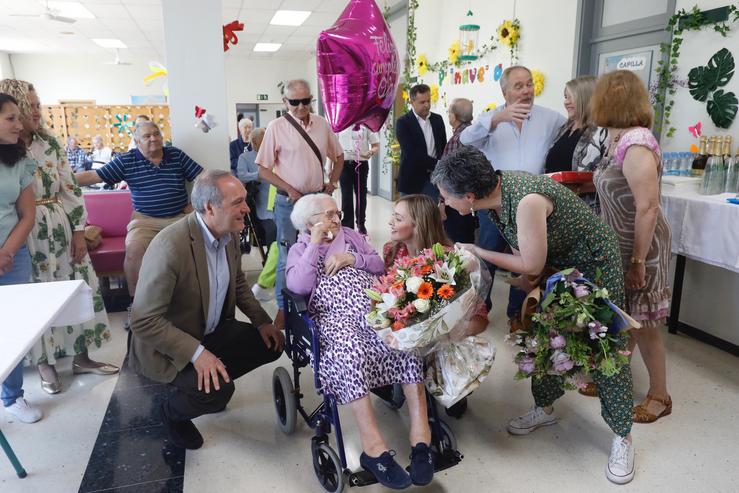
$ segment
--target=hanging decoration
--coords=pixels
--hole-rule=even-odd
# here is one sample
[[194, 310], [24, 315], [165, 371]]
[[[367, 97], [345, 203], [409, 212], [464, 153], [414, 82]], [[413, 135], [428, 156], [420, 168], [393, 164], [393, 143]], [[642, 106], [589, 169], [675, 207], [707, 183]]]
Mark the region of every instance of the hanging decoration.
[[545, 81], [545, 77], [543, 73], [536, 69], [531, 70], [532, 78], [534, 89], [534, 94], [536, 97], [540, 96], [544, 89]]
[[495, 66], [493, 74], [494, 78], [494, 81], [499, 81], [502, 76], [503, 71], [502, 64], [499, 63], [499, 64]]
[[166, 98], [169, 95], [167, 78], [168, 72], [166, 68], [160, 62], [150, 61], [149, 66], [150, 74], [145, 77], [144, 78], [145, 85], [148, 86], [157, 78], [164, 78], [162, 88], [162, 92]]
[[223, 26], [223, 51], [225, 52], [229, 50], [231, 45], [238, 45], [238, 37], [236, 32], [241, 32], [244, 28], [244, 24], [238, 21], [239, 20], [235, 20]]
[[364, 124], [373, 131], [379, 131], [387, 118], [395, 99], [399, 76], [398, 52], [388, 26], [374, 0], [351, 0], [334, 24], [320, 33], [317, 44], [317, 72], [326, 116], [334, 132], [339, 132], [353, 125]]
[[518, 60], [518, 48], [520, 37], [520, 21], [514, 17], [513, 19], [507, 20], [500, 24], [497, 30], [498, 41], [510, 50], [511, 60], [511, 65], [516, 65]]
[[[477, 51], [477, 47], [479, 36], [480, 26], [472, 23], [468, 23], [459, 26], [459, 46], [461, 50], [461, 54], [459, 56], [459, 60], [466, 61], [473, 61], [478, 58]], [[474, 15], [470, 9], [465, 16], [470, 18]]]
[[736, 116], [739, 103], [735, 94], [718, 88], [727, 85], [734, 75], [735, 64], [733, 56], [728, 49], [722, 48], [711, 57], [706, 66], [699, 66], [690, 70], [688, 74], [688, 85], [690, 93], [695, 100], [701, 102], [707, 102], [707, 111], [713, 122], [719, 128], [729, 128]]
[[694, 126], [689, 126], [688, 130], [695, 138], [699, 138], [702, 134], [702, 124], [699, 120]]
[[428, 69], [428, 61], [425, 55], [421, 53], [418, 57], [416, 66], [419, 76], [421, 76], [425, 75]]
[[[657, 60], [657, 84], [654, 92], [654, 101], [653, 105], [655, 116], [654, 132], [659, 136], [666, 126], [666, 137], [673, 137], [676, 129], [670, 125], [670, 117], [674, 102], [673, 97], [677, 91], [677, 87], [685, 87], [683, 82], [676, 77], [681, 46], [684, 39], [682, 34], [686, 31], [699, 31], [703, 29], [712, 30], [725, 38], [731, 30], [731, 25], [739, 20], [739, 10], [736, 5], [729, 4], [726, 8], [726, 17], [724, 21], [718, 21], [710, 18], [695, 5], [689, 12], [682, 8], [670, 18], [665, 29], [671, 34], [671, 42], [660, 44], [660, 53], [669, 55], [669, 61]], [[722, 92], [720, 99], [724, 96]]]
[[208, 114], [206, 109], [195, 105], [195, 118], [197, 119], [195, 127], [200, 129], [203, 133], [207, 133], [213, 128], [217, 126], [217, 123], [213, 119], [212, 115]]
[[430, 89], [430, 99], [432, 104], [436, 104], [436, 103], [439, 99], [439, 85], [435, 84], [431, 84]]
[[116, 114], [115, 117], [117, 121], [116, 123], [113, 123], [113, 127], [118, 129], [118, 134], [127, 133], [128, 135], [132, 135], [132, 129], [135, 124], [134, 120], [129, 120], [129, 114]]
[[459, 40], [454, 40], [448, 49], [448, 57], [449, 63], [456, 66], [459, 62], [460, 52], [460, 44]]

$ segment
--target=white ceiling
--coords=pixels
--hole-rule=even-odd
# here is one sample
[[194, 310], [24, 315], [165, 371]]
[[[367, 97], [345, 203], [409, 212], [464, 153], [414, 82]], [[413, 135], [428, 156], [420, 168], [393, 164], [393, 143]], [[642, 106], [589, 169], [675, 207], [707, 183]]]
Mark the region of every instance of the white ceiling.
[[[113, 58], [113, 50], [102, 48], [92, 42], [92, 38], [118, 38], [129, 48], [119, 50], [121, 60], [156, 60], [166, 62], [161, 0], [77, 0], [95, 15], [96, 19], [79, 19], [72, 24], [42, 19], [43, 1], [31, 0], [0, 0], [0, 50], [12, 53], [62, 53], [68, 55], [107, 55]], [[302, 58], [315, 49], [315, 40], [321, 31], [331, 26], [347, 4], [349, 0], [222, 0], [224, 24], [237, 19], [245, 24], [244, 30], [238, 34], [239, 43], [224, 55], [228, 57], [244, 57], [258, 59], [287, 60]], [[313, 14], [299, 27], [269, 25], [275, 10], [310, 10]], [[282, 43], [282, 47], [276, 53], [253, 53], [253, 47], [256, 42]], [[376, 0], [380, 8], [391, 7], [406, 0]], [[32, 14], [40, 17], [17, 17], [10, 14]]]

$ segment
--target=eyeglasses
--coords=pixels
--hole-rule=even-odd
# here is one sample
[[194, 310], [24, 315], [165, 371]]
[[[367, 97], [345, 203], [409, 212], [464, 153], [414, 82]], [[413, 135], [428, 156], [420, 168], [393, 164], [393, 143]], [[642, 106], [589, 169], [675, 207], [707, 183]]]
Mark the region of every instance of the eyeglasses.
[[287, 99], [288, 103], [292, 106], [298, 106], [301, 104], [305, 105], [303, 106], [308, 106], [314, 101], [312, 97], [307, 97], [309, 98], [295, 99]]
[[343, 219], [344, 215], [343, 211], [339, 210], [328, 210], [320, 212], [311, 215], [314, 216], [325, 215], [327, 219], [331, 220], [335, 218], [337, 218], [341, 221]]

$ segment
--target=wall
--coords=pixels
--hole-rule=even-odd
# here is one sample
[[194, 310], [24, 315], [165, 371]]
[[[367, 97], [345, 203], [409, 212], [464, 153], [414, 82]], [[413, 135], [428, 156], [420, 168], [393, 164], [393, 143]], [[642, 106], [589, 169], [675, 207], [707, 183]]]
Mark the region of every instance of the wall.
[[10, 59], [10, 55], [5, 52], [0, 52], [0, 79], [9, 78], [14, 78], [14, 72], [12, 64]]
[[[132, 65], [103, 65], [112, 58], [76, 57], [12, 54], [12, 60], [17, 78], [32, 81], [37, 88], [43, 104], [55, 104], [61, 99], [94, 99], [99, 104], [130, 104], [130, 95], [160, 95], [162, 83], [156, 80], [148, 88], [144, 83], [143, 78], [150, 73], [147, 60], [131, 60]], [[217, 119], [221, 121], [236, 122], [235, 103], [266, 103], [256, 100], [257, 94], [266, 93], [270, 96], [266, 106], [271, 119], [277, 106], [282, 107], [281, 96], [276, 86], [280, 80], [294, 78], [307, 78], [316, 90], [315, 61], [314, 57], [304, 63], [262, 60], [250, 60], [243, 57], [226, 57], [225, 66], [228, 115]], [[5, 74], [5, 64], [0, 53], [0, 73]], [[232, 139], [235, 133], [235, 125], [228, 125]], [[264, 119], [261, 124], [265, 124], [270, 119]]]
[[[544, 91], [536, 100], [537, 104], [549, 107], [564, 114], [562, 96], [565, 82], [572, 78], [577, 11], [577, 0], [560, 0], [549, 2], [530, 0], [500, 0], [493, 2], [486, 0], [472, 0], [465, 2], [450, 0], [421, 1], [416, 16], [417, 36], [416, 55], [425, 54], [431, 63], [447, 59], [450, 44], [459, 37], [459, 25], [469, 23], [480, 24], [479, 45], [485, 44], [495, 32], [500, 23], [513, 17], [515, 4], [515, 15], [521, 22], [521, 37], [519, 47], [519, 63], [541, 71], [546, 77]], [[493, 79], [493, 68], [501, 62], [503, 69], [510, 65], [510, 54], [506, 47], [499, 45], [497, 49], [467, 66], [474, 68], [487, 65], [484, 81], [457, 85], [452, 84], [449, 75], [440, 86], [438, 102], [431, 109], [446, 118], [446, 107], [454, 97], [464, 97], [473, 100], [475, 114], [480, 114], [489, 103], [500, 105], [504, 102], [498, 82]], [[421, 80], [428, 84], [439, 82], [437, 73], [428, 72]], [[464, 16], [469, 8], [474, 14], [471, 20]]]
[[[733, 144], [735, 148], [739, 140], [739, 115], [729, 129], [717, 129], [706, 111], [706, 104], [693, 99], [687, 88], [679, 88], [674, 98], [675, 103], [670, 117], [671, 125], [677, 129], [672, 138], [667, 138], [664, 132], [660, 143], [665, 151], [687, 151], [692, 143], [699, 143], [687, 130], [698, 121], [702, 122], [703, 135], [728, 134], [733, 136]], [[694, 67], [706, 64], [714, 53], [725, 47], [731, 51], [737, 64], [739, 64], [739, 21], [731, 24], [732, 29], [725, 39], [711, 29], [705, 29], [698, 32], [684, 32], [684, 40], [681, 47], [677, 73], [677, 78], [687, 80], [688, 72]], [[725, 6], [731, 2], [724, 0], [676, 0], [676, 11], [680, 9], [690, 10], [696, 3], [700, 9], [707, 10]], [[722, 88], [739, 96], [739, 73], [736, 72], [730, 82]]]

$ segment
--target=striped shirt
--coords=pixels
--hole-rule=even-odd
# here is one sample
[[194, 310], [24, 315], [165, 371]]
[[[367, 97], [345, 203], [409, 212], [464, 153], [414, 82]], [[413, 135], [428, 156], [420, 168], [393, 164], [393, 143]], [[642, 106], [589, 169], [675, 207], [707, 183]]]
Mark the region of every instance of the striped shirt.
[[173, 216], [182, 212], [189, 202], [184, 180], [193, 181], [196, 177], [204, 169], [181, 150], [175, 147], [163, 147], [163, 157], [159, 167], [153, 164], [143, 156], [139, 150], [135, 149], [114, 157], [107, 165], [95, 170], [101, 179], [111, 185], [125, 180], [129, 186], [134, 210], [142, 214], [155, 217]]

